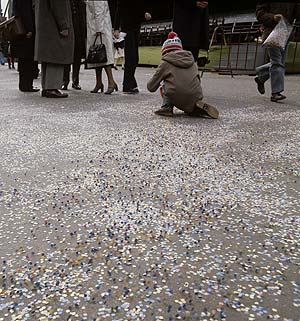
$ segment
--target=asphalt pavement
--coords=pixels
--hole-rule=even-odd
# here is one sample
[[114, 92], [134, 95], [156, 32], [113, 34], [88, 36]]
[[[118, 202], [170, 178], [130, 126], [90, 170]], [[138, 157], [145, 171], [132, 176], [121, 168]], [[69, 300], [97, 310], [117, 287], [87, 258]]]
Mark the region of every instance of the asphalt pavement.
[[[173, 118], [158, 117], [153, 113], [161, 104], [159, 93], [147, 93], [146, 84], [154, 69], [140, 68], [136, 71], [141, 94], [128, 96], [119, 91], [109, 95], [89, 93], [95, 83], [94, 71], [81, 71], [81, 91], [70, 89], [68, 99], [43, 99], [39, 93], [19, 93], [17, 71], [0, 67], [0, 321], [21, 320], [147, 320], [209, 320], [238, 321], [251, 320], [300, 321], [300, 215], [299, 153], [300, 149], [300, 106], [299, 102], [300, 76], [286, 76], [286, 100], [281, 103], [270, 103], [269, 83], [264, 96], [258, 94], [252, 76], [222, 76], [205, 72], [202, 83], [206, 101], [218, 107], [221, 119], [190, 118], [177, 109]], [[113, 72], [121, 90], [122, 70]]]

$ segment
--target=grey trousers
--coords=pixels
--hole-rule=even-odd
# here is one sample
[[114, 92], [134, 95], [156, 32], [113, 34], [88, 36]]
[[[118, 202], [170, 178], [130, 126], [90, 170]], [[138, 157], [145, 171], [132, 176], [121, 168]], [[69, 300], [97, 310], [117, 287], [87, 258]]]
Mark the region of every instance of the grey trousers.
[[63, 83], [64, 65], [60, 64], [58, 64], [46, 63], [42, 62], [42, 75], [41, 82], [42, 88], [43, 90], [47, 90], [60, 89]]

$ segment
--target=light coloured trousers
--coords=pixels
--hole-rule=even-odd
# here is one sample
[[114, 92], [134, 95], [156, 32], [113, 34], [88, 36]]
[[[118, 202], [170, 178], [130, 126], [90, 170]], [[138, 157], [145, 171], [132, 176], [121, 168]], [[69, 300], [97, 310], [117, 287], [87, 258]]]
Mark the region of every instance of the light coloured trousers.
[[288, 43], [285, 50], [278, 48], [268, 48], [268, 54], [270, 58], [270, 62], [264, 65], [257, 67], [256, 70], [258, 78], [263, 82], [266, 82], [270, 78], [271, 82], [271, 86], [272, 94], [280, 93], [284, 91], [285, 62], [287, 54]]

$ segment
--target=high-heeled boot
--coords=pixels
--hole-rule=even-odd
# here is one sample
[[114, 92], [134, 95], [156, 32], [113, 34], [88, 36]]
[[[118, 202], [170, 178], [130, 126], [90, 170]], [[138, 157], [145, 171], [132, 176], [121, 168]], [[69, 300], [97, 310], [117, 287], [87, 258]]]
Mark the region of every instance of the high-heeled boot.
[[118, 92], [116, 91], [118, 91], [118, 87], [116, 83], [114, 83], [113, 86], [109, 86], [106, 92], [104, 93], [106, 94], [110, 94], [114, 91]]
[[95, 67], [96, 79], [96, 84], [95, 88], [90, 92], [93, 93], [97, 93], [100, 89], [102, 93], [104, 90], [104, 86], [102, 82], [102, 67], [97, 67], [96, 69]]

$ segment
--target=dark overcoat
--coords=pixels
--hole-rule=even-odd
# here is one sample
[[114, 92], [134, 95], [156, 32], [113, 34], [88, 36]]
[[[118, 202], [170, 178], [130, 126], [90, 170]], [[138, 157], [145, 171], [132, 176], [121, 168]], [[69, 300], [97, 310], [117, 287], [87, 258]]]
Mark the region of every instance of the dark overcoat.
[[33, 7], [32, 0], [13, 0], [13, 9], [12, 14], [20, 18], [22, 22], [27, 33], [32, 32], [32, 38], [25, 38], [21, 40], [11, 42], [11, 53], [13, 57], [33, 60], [34, 56], [34, 50], [35, 28], [35, 21]]
[[209, 46], [209, 13], [208, 8], [203, 9], [197, 8], [196, 4], [197, 0], [174, 0], [173, 23], [173, 30], [177, 33], [183, 44], [183, 47], [191, 47], [208, 50]]
[[125, 32], [136, 30], [139, 30], [142, 22], [145, 21], [145, 12], [150, 11], [150, 0], [117, 0], [114, 21], [113, 25], [115, 30], [121, 30]]
[[[72, 16], [70, 2], [69, 0], [34, 0], [36, 28], [35, 51], [35, 61], [57, 64], [70, 64], [73, 62], [74, 46], [74, 35], [72, 21]], [[62, 37], [60, 32], [64, 30], [69, 30], [69, 37]]]
[[70, 0], [72, 15], [75, 43], [74, 52], [74, 56], [81, 58], [85, 58], [86, 56], [86, 27], [87, 29], [86, 22], [86, 6], [84, 1], [82, 0]]

